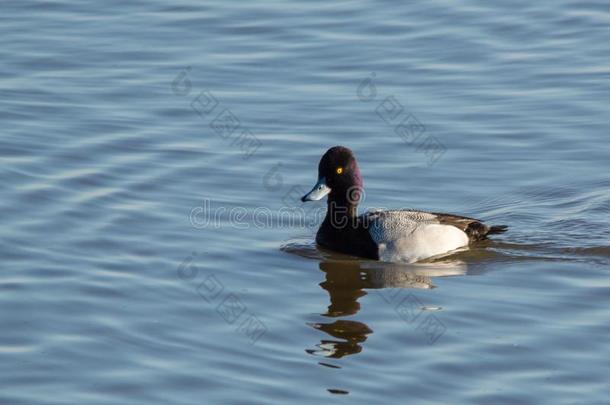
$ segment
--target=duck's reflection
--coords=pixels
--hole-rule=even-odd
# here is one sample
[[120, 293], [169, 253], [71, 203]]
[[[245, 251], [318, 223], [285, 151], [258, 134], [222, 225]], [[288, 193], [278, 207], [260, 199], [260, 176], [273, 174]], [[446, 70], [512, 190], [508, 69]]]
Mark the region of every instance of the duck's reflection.
[[325, 280], [319, 285], [330, 294], [330, 303], [327, 312], [322, 316], [337, 317], [356, 314], [360, 308], [358, 299], [367, 294], [365, 289], [402, 288], [430, 289], [435, 287], [431, 279], [435, 277], [461, 275], [466, 274], [466, 265], [460, 261], [451, 261], [430, 263], [414, 265], [406, 265], [378, 262], [370, 262], [354, 260], [342, 260], [338, 261], [323, 261], [319, 263], [320, 270], [325, 273]]
[[317, 345], [317, 349], [310, 349], [306, 350], [308, 353], [333, 358], [340, 358], [346, 355], [358, 353], [363, 350], [360, 343], [364, 342], [372, 331], [366, 324], [357, 321], [347, 320], [337, 320], [331, 323], [321, 323], [309, 324], [314, 328], [322, 331], [337, 339], [323, 340]]
[[[325, 272], [325, 280], [319, 285], [329, 293], [330, 304], [323, 316], [334, 318], [357, 314], [360, 308], [359, 298], [367, 294], [366, 289], [407, 288], [429, 289], [435, 287], [431, 281], [435, 277], [461, 275], [466, 274], [466, 264], [458, 260], [408, 265], [347, 259], [339, 260], [322, 260], [319, 265], [321, 271]], [[325, 339], [316, 345], [317, 349], [308, 349], [307, 353], [334, 358], [340, 358], [347, 355], [358, 353], [362, 351], [362, 344], [373, 331], [369, 326], [362, 322], [351, 320], [334, 320], [334, 322], [309, 324], [314, 328], [324, 332], [335, 339]]]

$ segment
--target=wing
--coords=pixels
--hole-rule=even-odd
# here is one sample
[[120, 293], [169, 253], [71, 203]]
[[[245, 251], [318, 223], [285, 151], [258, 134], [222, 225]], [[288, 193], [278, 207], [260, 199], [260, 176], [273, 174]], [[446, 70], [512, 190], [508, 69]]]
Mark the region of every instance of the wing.
[[492, 234], [502, 233], [506, 231], [507, 227], [503, 225], [495, 226], [490, 226], [477, 219], [455, 215], [442, 213], [432, 213], [438, 220], [440, 224], [451, 225], [461, 230], [466, 233], [471, 241], [477, 241], [487, 239], [487, 235]]
[[486, 239], [488, 234], [504, 233], [508, 227], [502, 226], [488, 226], [481, 221], [473, 218], [451, 214], [428, 212], [412, 210], [390, 210], [388, 211], [373, 211], [363, 214], [363, 218], [368, 225], [371, 236], [377, 243], [384, 243], [402, 238], [411, 234], [416, 230], [426, 225], [433, 224], [450, 225], [466, 233], [470, 241], [477, 241]]
[[381, 244], [397, 240], [406, 237], [422, 226], [430, 224], [440, 224], [436, 215], [431, 213], [412, 210], [391, 210], [389, 211], [373, 211], [363, 214], [363, 221], [367, 224], [370, 235], [376, 243]]

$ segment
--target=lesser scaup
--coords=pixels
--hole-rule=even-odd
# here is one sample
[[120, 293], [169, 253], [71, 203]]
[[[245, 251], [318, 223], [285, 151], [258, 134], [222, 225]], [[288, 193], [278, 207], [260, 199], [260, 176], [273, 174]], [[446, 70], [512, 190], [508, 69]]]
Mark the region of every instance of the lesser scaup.
[[303, 202], [319, 200], [328, 195], [327, 213], [316, 235], [316, 243], [328, 249], [365, 258], [395, 262], [412, 262], [443, 255], [458, 249], [466, 247], [472, 242], [486, 239], [488, 235], [506, 232], [507, 226], [489, 226], [476, 219], [448, 214], [407, 210], [371, 211], [358, 216], [356, 209], [363, 191], [363, 182], [355, 157], [350, 149], [340, 146], [336, 146], [329, 149], [321, 158], [318, 169], [318, 181], [311, 191], [301, 198]]

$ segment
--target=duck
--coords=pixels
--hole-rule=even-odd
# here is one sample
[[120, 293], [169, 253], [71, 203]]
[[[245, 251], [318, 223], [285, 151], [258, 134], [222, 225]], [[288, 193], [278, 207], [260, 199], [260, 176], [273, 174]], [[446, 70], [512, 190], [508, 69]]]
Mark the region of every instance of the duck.
[[446, 256], [455, 252], [468, 249], [471, 244], [488, 239], [489, 235], [504, 233], [509, 228], [505, 225], [488, 225], [480, 220], [464, 216], [407, 209], [385, 210], [374, 210], [358, 215], [357, 208], [364, 191], [363, 179], [354, 153], [349, 148], [342, 146], [333, 146], [325, 152], [318, 165], [318, 180], [312, 189], [301, 198], [301, 202], [316, 201], [327, 197], [327, 208], [325, 216], [316, 234], [315, 243], [325, 249], [363, 258], [387, 262], [401, 262], [412, 263], [428, 259]]

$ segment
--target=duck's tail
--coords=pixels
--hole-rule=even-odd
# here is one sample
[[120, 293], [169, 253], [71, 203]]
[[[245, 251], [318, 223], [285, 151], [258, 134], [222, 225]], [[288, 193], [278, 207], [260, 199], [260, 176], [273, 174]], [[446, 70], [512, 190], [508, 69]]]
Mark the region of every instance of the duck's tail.
[[509, 227], [505, 225], [500, 225], [490, 226], [476, 219], [455, 215], [438, 213], [434, 213], [441, 224], [451, 225], [456, 227], [467, 234], [471, 242], [476, 241], [485, 240], [488, 235], [505, 233]]
[[508, 226], [504, 225], [495, 225], [490, 227], [488, 233], [487, 231], [487, 235], [494, 234], [500, 234], [505, 232], [508, 230]]

